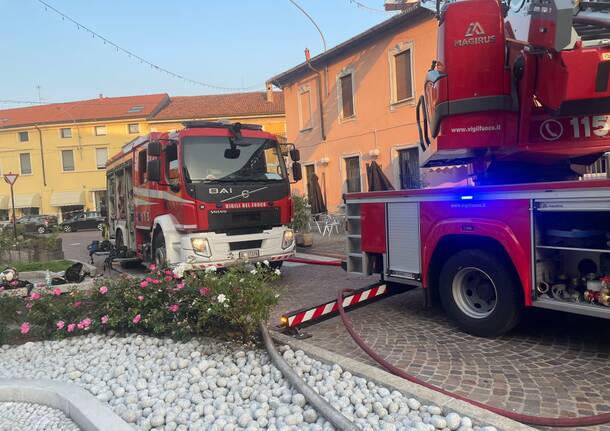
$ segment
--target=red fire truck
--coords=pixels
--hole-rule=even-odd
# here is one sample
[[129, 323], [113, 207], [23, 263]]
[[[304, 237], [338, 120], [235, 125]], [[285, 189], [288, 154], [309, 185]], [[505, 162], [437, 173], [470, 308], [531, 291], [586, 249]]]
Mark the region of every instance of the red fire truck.
[[[212, 265], [222, 267], [242, 260], [255, 261], [269, 260], [274, 267], [281, 266], [282, 261], [293, 255], [295, 247], [293, 231], [288, 227], [292, 217], [290, 186], [283, 154], [275, 136], [263, 131], [260, 126], [236, 123], [208, 122], [187, 122], [182, 130], [166, 133], [153, 133], [136, 139], [124, 146], [121, 152], [108, 161], [107, 168], [108, 212], [111, 236], [115, 239], [116, 248], [130, 253], [143, 262], [154, 262], [160, 266], [188, 263], [194, 268], [204, 268]], [[291, 150], [293, 180], [299, 180], [301, 176], [298, 150]]]
[[424, 287], [428, 299], [438, 298], [448, 314], [466, 331], [479, 336], [492, 336], [508, 331], [516, 324], [524, 307], [540, 307], [610, 319], [610, 180], [580, 181], [582, 167], [593, 162], [610, 149], [610, 3], [598, 2], [575, 2], [560, 0], [512, 0], [508, 4], [494, 0], [422, 1], [420, 6], [432, 9], [439, 16], [438, 57], [426, 76], [425, 90], [417, 108], [423, 167], [469, 164], [475, 186], [456, 189], [377, 191], [345, 195], [348, 223], [347, 271], [369, 274], [378, 273], [386, 283]]

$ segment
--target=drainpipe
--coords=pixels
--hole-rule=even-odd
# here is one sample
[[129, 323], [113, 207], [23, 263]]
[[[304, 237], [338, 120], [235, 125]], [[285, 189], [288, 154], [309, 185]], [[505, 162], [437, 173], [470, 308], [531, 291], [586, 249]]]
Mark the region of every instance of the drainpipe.
[[319, 104], [320, 120], [320, 126], [322, 142], [326, 140], [326, 136], [324, 122], [323, 99], [322, 100], [323, 95], [322, 84], [322, 77], [321, 72], [316, 69], [311, 65], [311, 61], [310, 52], [307, 47], [305, 50], [306, 61], [309, 68], [315, 73], [317, 77], [318, 99]]
[[45, 187], [47, 186], [46, 177], [43, 146], [42, 132], [39, 126], [35, 125], [33, 126], [38, 130], [39, 138], [39, 142], [41, 159], [42, 169], [43, 183]]

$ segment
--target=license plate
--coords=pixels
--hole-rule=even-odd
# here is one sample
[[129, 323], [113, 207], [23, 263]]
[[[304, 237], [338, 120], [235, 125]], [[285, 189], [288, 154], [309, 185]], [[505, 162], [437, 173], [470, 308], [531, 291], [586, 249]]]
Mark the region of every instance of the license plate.
[[239, 258], [242, 259], [250, 259], [259, 257], [259, 250], [249, 250], [245, 251], [240, 251], [239, 254]]

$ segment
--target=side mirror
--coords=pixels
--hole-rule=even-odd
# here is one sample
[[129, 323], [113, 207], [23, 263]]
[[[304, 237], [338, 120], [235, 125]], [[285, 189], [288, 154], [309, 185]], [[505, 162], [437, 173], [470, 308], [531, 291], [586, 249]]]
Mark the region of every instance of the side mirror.
[[225, 149], [224, 156], [227, 159], [238, 159], [240, 156], [241, 150], [237, 148], [227, 148], [229, 149]]
[[160, 182], [161, 180], [161, 161], [158, 159], [154, 159], [156, 160], [152, 160], [148, 161], [147, 166], [147, 180], [153, 182]]
[[296, 149], [292, 149], [291, 151], [290, 149], [290, 157], [293, 162], [299, 162], [300, 160], [300, 150]]
[[300, 163], [296, 162], [295, 161], [292, 165], [292, 177], [294, 182], [299, 182], [302, 178], [302, 167]]
[[162, 151], [161, 144], [159, 141], [151, 141], [153, 142], [149, 142], [147, 149], [149, 157], [150, 156], [156, 157], [160, 156]]

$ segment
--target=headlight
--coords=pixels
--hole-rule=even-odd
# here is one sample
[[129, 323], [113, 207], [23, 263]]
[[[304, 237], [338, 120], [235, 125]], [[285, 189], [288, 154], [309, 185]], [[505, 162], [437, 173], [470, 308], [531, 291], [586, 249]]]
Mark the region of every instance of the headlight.
[[201, 238], [192, 238], [191, 241], [192, 246], [195, 253], [206, 257], [210, 257], [211, 255], [209, 244], [207, 239]]
[[283, 236], [282, 245], [282, 249], [286, 249], [292, 246], [294, 242], [294, 232], [292, 229], [288, 229], [284, 232]]

